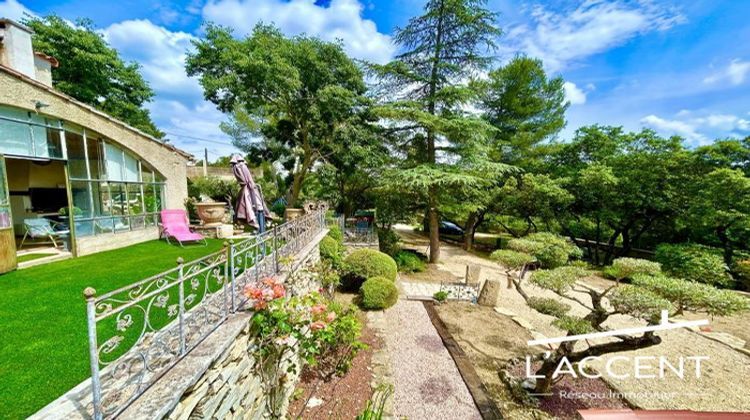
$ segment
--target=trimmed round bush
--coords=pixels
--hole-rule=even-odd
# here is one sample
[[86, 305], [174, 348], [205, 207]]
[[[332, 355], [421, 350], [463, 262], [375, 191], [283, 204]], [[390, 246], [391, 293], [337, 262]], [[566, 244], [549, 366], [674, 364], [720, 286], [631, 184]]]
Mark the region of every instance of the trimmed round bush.
[[391, 257], [386, 254], [372, 249], [365, 248], [356, 250], [347, 256], [344, 260], [342, 266], [344, 274], [344, 286], [352, 290], [356, 290], [365, 280], [374, 277], [383, 277], [393, 282], [396, 278], [397, 274], [397, 264]]
[[719, 249], [695, 244], [662, 244], [656, 247], [655, 260], [661, 263], [663, 270], [670, 275], [688, 280], [717, 286], [728, 287], [734, 283], [728, 272]]
[[394, 257], [398, 267], [399, 272], [410, 273], [419, 272], [423, 272], [426, 268], [426, 264], [424, 260], [418, 255], [412, 252], [403, 250], [397, 252]]
[[508, 248], [512, 250], [533, 255], [539, 263], [542, 268], [554, 268], [566, 265], [571, 258], [580, 258], [582, 255], [582, 250], [569, 240], [562, 236], [547, 232], [540, 232], [527, 235], [526, 237], [509, 240]]
[[320, 255], [322, 259], [330, 262], [332, 266], [336, 267], [340, 266], [343, 260], [343, 250], [339, 243], [333, 238], [329, 236], [325, 236], [321, 241], [319, 245]]
[[372, 277], [364, 282], [360, 289], [361, 306], [365, 309], [370, 309], [375, 310], [388, 308], [394, 305], [398, 298], [398, 289], [393, 281], [384, 277]]
[[401, 249], [400, 244], [400, 238], [398, 234], [391, 229], [378, 229], [377, 231], [380, 251], [386, 254], [391, 256], [395, 256]]
[[529, 254], [522, 252], [511, 250], [495, 250], [490, 256], [490, 258], [498, 262], [504, 266], [509, 270], [521, 270], [523, 267], [536, 261], [535, 257]]

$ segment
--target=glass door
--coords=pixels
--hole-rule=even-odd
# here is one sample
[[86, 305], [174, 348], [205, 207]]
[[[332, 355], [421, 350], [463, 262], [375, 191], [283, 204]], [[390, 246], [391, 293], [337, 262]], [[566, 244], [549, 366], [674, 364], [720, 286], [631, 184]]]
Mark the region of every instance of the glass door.
[[0, 154], [0, 274], [15, 269], [17, 265], [15, 238], [13, 228], [9, 199], [7, 176], [4, 156]]

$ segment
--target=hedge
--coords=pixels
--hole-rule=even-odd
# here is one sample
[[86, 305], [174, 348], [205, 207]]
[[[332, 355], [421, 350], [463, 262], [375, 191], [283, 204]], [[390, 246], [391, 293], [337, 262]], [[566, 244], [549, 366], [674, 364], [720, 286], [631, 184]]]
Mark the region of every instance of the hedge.
[[342, 266], [342, 270], [344, 274], [344, 286], [350, 289], [357, 289], [367, 279], [374, 277], [383, 277], [388, 279], [393, 282], [396, 278], [397, 274], [397, 263], [388, 255], [373, 249], [364, 248], [355, 251], [348, 255], [344, 260]]

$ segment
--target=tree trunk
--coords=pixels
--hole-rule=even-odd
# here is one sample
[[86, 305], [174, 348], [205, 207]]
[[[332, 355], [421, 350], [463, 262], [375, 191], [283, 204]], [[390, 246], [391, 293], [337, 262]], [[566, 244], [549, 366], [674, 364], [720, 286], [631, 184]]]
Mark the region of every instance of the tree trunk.
[[429, 235], [430, 248], [429, 263], [436, 263], [439, 261], [440, 253], [439, 230], [439, 217], [436, 206], [437, 205], [437, 201], [435, 197], [434, 188], [430, 188], [429, 207], [428, 213], [430, 234]]
[[727, 232], [727, 228], [723, 226], [717, 228], [716, 231], [718, 237], [722, 245], [724, 262], [728, 267], [732, 267], [733, 257], [733, 250], [731, 242], [728, 237]]
[[475, 233], [479, 225], [484, 221], [485, 211], [477, 211], [470, 214], [468, 219], [466, 223], [464, 237], [464, 249], [469, 250], [473, 249]]
[[298, 205], [299, 195], [308, 171], [312, 164], [312, 157], [310, 152], [306, 152], [303, 158], [303, 162], [302, 163], [299, 171], [294, 175], [293, 182], [288, 205], [290, 207], [294, 207]]

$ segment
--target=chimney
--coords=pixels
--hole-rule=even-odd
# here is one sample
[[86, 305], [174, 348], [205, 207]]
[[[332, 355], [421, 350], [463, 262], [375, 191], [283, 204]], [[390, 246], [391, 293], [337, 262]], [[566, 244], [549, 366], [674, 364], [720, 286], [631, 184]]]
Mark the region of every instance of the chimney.
[[28, 28], [9, 19], [0, 19], [0, 65], [10, 68], [31, 78], [35, 79], [36, 74], [34, 54], [32, 46], [31, 36], [33, 32]]

